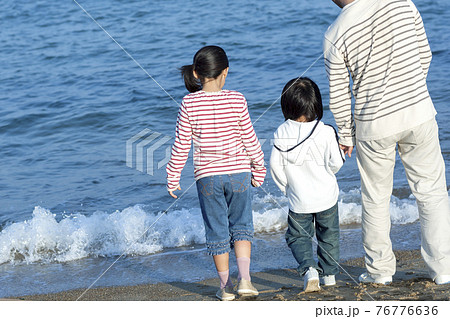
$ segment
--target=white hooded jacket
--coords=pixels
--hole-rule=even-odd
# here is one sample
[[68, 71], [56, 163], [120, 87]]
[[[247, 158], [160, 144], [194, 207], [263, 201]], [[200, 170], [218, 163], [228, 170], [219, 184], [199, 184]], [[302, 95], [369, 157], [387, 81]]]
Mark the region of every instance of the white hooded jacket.
[[341, 167], [345, 161], [344, 155], [338, 144], [336, 132], [332, 126], [326, 125], [322, 121], [302, 122], [288, 120], [279, 126], [274, 135], [274, 145], [271, 156], [270, 163], [271, 174], [276, 184], [288, 198], [290, 210], [296, 213], [317, 213], [330, 208], [336, 204], [339, 193], [339, 189], [335, 175]]

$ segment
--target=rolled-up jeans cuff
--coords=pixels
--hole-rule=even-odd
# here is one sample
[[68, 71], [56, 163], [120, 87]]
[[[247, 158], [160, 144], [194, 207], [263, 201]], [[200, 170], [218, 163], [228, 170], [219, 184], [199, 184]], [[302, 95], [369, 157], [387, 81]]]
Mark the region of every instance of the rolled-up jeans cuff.
[[212, 256], [219, 255], [227, 253], [229, 253], [231, 250], [230, 240], [229, 242], [228, 240], [223, 242], [210, 243], [206, 243], [207, 249], [207, 254]]
[[241, 231], [233, 231], [231, 235], [231, 243], [233, 244], [237, 241], [247, 241], [252, 242], [253, 238], [253, 232], [251, 231], [243, 230]]

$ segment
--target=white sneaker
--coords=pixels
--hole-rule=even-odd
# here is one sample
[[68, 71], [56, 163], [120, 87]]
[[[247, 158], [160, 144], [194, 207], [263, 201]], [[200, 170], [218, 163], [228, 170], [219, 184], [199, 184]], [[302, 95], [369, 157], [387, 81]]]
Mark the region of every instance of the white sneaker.
[[246, 279], [241, 279], [237, 287], [237, 293], [241, 296], [258, 296], [259, 294], [258, 290], [252, 285], [251, 281], [245, 280]]
[[391, 283], [392, 283], [392, 276], [388, 276], [376, 278], [374, 278], [369, 274], [366, 272], [359, 276], [359, 282], [362, 283], [371, 283], [387, 285]]
[[309, 267], [309, 270], [305, 273], [304, 278], [304, 291], [307, 292], [313, 292], [318, 291], [320, 290], [319, 277], [317, 270], [312, 267]]
[[449, 284], [450, 282], [450, 275], [438, 275], [434, 280], [435, 283], [439, 285], [445, 284]]
[[336, 285], [335, 275], [327, 275], [329, 276], [324, 276], [320, 278], [321, 284], [325, 286], [331, 286]]
[[219, 300], [224, 301], [230, 301], [235, 299], [235, 296], [233, 292], [233, 287], [228, 287], [227, 285], [227, 287], [220, 289], [217, 291], [216, 296]]

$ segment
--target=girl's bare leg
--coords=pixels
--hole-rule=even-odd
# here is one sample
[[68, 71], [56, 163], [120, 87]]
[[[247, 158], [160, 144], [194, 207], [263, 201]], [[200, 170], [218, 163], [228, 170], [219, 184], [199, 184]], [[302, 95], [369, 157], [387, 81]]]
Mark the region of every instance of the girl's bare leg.
[[237, 241], [234, 243], [234, 247], [236, 258], [238, 258], [245, 257], [250, 258], [251, 254], [251, 242], [249, 241]]
[[229, 269], [229, 253], [223, 253], [225, 254], [215, 255], [214, 254], [213, 258], [217, 271], [220, 272], [228, 271]]

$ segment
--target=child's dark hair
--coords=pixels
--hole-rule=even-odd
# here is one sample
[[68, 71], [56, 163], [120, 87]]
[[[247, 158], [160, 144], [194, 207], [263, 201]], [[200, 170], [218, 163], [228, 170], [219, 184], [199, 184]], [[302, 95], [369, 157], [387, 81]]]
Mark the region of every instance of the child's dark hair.
[[310, 79], [306, 77], [301, 77], [290, 80], [284, 87], [281, 98], [281, 107], [285, 120], [296, 120], [305, 115], [306, 120], [310, 122], [316, 119], [321, 120], [323, 113], [323, 106], [320, 91], [317, 85]]
[[[202, 85], [206, 78], [217, 78], [222, 72], [225, 69], [229, 66], [227, 55], [223, 49], [217, 46], [205, 46], [196, 53], [193, 59], [193, 64], [184, 66], [180, 68], [187, 90], [190, 92], [195, 92], [202, 89]], [[197, 74], [198, 78], [195, 78], [193, 71]]]

